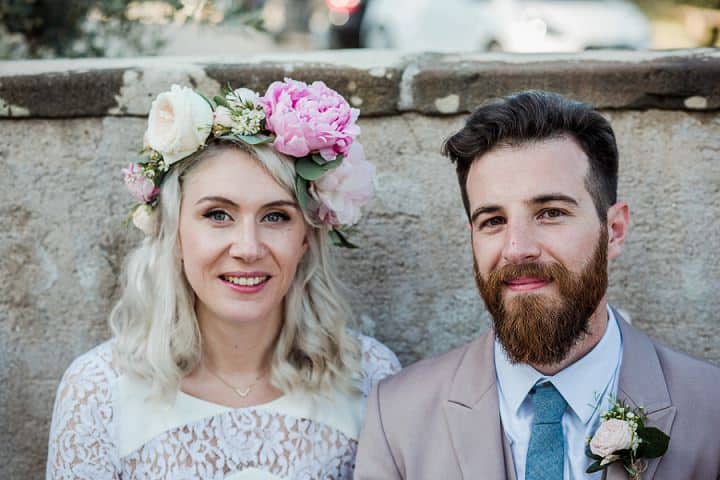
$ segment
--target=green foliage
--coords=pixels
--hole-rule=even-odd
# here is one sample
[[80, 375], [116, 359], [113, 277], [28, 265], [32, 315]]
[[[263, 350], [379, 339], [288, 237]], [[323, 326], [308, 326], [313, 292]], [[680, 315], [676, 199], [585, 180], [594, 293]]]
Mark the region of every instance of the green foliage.
[[[151, 54], [162, 46], [163, 40], [158, 33], [159, 29], [145, 28], [137, 18], [128, 18], [128, 7], [146, 5], [165, 7], [158, 10], [165, 21], [171, 20], [183, 9], [184, 3], [192, 4], [187, 0], [1, 0], [0, 5], [0, 58], [35, 58], [121, 56]], [[242, 2], [232, 2], [231, 13], [246, 12]], [[209, 0], [202, 6], [205, 10], [214, 8], [213, 0]], [[229, 15], [224, 11], [223, 15], [226, 19]]]

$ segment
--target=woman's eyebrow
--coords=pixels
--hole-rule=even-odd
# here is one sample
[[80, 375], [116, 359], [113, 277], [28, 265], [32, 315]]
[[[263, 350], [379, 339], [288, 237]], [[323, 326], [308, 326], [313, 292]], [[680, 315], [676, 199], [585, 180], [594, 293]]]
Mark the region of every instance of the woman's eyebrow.
[[211, 202], [216, 203], [223, 203], [235, 207], [239, 206], [234, 202], [226, 197], [218, 196], [206, 196], [199, 199], [195, 204], [196, 205], [203, 203]]
[[285, 200], [280, 200], [276, 201], [270, 202], [264, 205], [265, 208], [272, 207], [279, 207], [283, 206], [290, 207], [298, 209], [300, 208], [297, 202], [293, 201]]

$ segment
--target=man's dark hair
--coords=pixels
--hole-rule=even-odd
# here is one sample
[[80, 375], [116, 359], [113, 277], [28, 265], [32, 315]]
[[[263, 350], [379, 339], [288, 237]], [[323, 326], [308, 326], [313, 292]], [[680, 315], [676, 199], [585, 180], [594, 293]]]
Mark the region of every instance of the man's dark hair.
[[498, 147], [515, 146], [567, 136], [577, 142], [589, 160], [589, 169], [584, 183], [592, 198], [599, 217], [604, 223], [607, 218], [607, 211], [617, 200], [618, 155], [615, 136], [609, 122], [589, 105], [568, 99], [558, 94], [544, 91], [525, 91], [505, 98], [499, 101], [480, 107], [472, 113], [461, 130], [446, 140], [442, 152], [455, 163], [463, 201], [467, 213], [470, 218], [470, 209], [466, 183], [469, 170], [473, 162], [483, 155]]

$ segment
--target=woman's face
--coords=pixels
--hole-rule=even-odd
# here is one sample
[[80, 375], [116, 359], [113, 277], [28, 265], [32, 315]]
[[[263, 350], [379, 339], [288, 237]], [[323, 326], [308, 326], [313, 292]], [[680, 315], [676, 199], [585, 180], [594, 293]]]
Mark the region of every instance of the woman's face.
[[307, 227], [297, 202], [260, 164], [247, 153], [233, 148], [225, 148], [205, 159], [186, 175], [183, 184], [178, 240], [186, 277], [196, 295], [196, 312], [201, 323], [215, 321], [235, 323], [261, 321], [282, 322], [283, 300], [293, 280], [298, 264], [307, 248], [306, 235]]

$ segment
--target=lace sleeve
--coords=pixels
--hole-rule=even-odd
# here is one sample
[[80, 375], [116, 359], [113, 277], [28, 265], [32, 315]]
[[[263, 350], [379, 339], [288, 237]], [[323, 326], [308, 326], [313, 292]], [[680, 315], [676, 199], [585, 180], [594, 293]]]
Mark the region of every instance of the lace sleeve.
[[374, 384], [386, 377], [394, 374], [400, 371], [401, 367], [400, 363], [396, 356], [388, 347], [371, 337], [359, 334], [358, 338], [361, 348], [362, 356], [361, 360], [362, 378], [362, 392], [366, 398], [369, 394]]
[[76, 359], [64, 374], [57, 392], [50, 431], [46, 476], [48, 480], [62, 479], [87, 480], [119, 479], [117, 453], [110, 431], [113, 414], [109, 384], [110, 377], [113, 373], [110, 368], [110, 347], [105, 344]]

